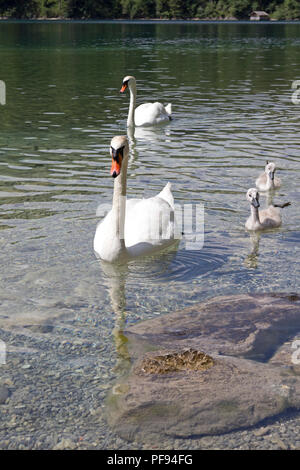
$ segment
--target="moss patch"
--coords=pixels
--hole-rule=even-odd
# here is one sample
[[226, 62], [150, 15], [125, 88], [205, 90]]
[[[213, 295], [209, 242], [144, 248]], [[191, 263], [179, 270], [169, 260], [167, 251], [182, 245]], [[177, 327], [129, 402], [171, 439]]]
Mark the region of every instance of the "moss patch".
[[192, 349], [182, 351], [174, 352], [167, 351], [166, 353], [161, 353], [158, 355], [151, 355], [144, 358], [139, 365], [138, 369], [136, 371], [137, 373], [152, 374], [164, 374], [174, 372], [189, 370], [205, 371], [214, 365], [214, 360], [208, 355], [200, 351]]

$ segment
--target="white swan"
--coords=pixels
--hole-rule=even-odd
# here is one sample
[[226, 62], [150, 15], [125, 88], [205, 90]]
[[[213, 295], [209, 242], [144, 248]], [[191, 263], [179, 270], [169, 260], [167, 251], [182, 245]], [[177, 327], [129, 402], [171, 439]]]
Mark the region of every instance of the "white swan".
[[280, 209], [290, 205], [290, 201], [281, 205], [271, 205], [266, 209], [259, 211], [260, 204], [259, 201], [259, 194], [257, 188], [250, 188], [247, 192], [246, 198], [250, 202], [251, 206], [251, 213], [250, 217], [246, 220], [245, 226], [247, 230], [263, 230], [268, 229], [275, 228], [280, 226], [282, 222], [280, 211]]
[[159, 124], [171, 120], [172, 106], [170, 102], [166, 107], [162, 104], [158, 102], [152, 103], [145, 103], [141, 105], [136, 108], [136, 81], [135, 77], [131, 76], [126, 76], [123, 80], [122, 86], [120, 92], [123, 93], [128, 87], [130, 92], [130, 102], [127, 123], [128, 127], [133, 125], [140, 126], [149, 126]]
[[261, 191], [267, 191], [271, 189], [276, 189], [280, 187], [281, 183], [280, 179], [275, 176], [276, 167], [275, 163], [266, 161], [266, 164], [264, 173], [263, 173], [257, 178], [256, 183], [256, 187]]
[[94, 239], [94, 250], [101, 259], [108, 262], [124, 261], [138, 256], [147, 255], [166, 247], [176, 242], [178, 238], [175, 226], [174, 201], [171, 191], [171, 186], [169, 182], [157, 196], [146, 199], [134, 199], [126, 200], [127, 170], [129, 147], [126, 136], [117, 136], [112, 139], [110, 151], [112, 159], [111, 175], [114, 179], [114, 187], [112, 209], [97, 227]]

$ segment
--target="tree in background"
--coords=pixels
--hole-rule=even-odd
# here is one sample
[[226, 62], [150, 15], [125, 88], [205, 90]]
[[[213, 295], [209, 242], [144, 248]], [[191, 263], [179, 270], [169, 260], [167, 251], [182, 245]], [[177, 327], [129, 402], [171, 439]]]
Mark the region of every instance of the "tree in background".
[[248, 19], [251, 14], [251, 13], [254, 9], [256, 10], [259, 8], [253, 8], [256, 7], [257, 2], [253, 2], [250, 0], [233, 0], [230, 4], [229, 13], [230, 11], [230, 16], [232, 16], [238, 19]]
[[58, 17], [80, 18], [84, 19], [95, 18], [105, 19], [118, 18], [164, 18], [168, 19], [177, 18], [190, 18], [197, 17], [201, 19], [216, 19], [230, 17], [234, 17], [238, 19], [248, 19], [253, 10], [263, 10], [267, 12], [275, 19], [300, 19], [300, 0], [176, 0], [0, 0], [0, 15], [17, 18]]
[[6, 15], [17, 18], [29, 18], [38, 17], [41, 13], [41, 0], [26, 0], [22, 1], [16, 0], [0, 0], [0, 13]]
[[284, 0], [281, 4], [276, 7], [274, 13], [273, 17], [278, 20], [289, 20], [296, 19], [294, 18], [300, 19], [300, 4], [299, 0]]
[[155, 0], [119, 0], [122, 7], [122, 15], [129, 16], [130, 18], [139, 17], [146, 17], [151, 18], [155, 17]]
[[121, 0], [68, 0], [67, 5], [67, 16], [74, 18], [113, 18], [120, 10]]

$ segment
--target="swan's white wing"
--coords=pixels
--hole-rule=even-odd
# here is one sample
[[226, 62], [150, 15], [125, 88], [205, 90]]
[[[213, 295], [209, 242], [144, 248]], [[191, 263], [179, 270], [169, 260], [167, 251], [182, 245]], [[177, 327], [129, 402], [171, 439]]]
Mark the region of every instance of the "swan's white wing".
[[[172, 244], [176, 241], [176, 235], [173, 196], [171, 192], [171, 184], [169, 182], [159, 194], [154, 197], [146, 199], [130, 199], [126, 201], [126, 209], [124, 234], [125, 244], [129, 257], [133, 257], [150, 254], [157, 250], [168, 246]], [[111, 209], [97, 227], [94, 239], [94, 249], [103, 260], [111, 261], [118, 257], [120, 248], [116, 234], [114, 231], [114, 217]]]
[[171, 207], [174, 211], [174, 199], [173, 195], [171, 191], [171, 184], [172, 183], [168, 182], [161, 192], [156, 196], [159, 197], [165, 200]]
[[139, 106], [135, 110], [135, 125], [139, 126], [159, 124], [160, 122], [169, 121], [170, 116], [165, 107], [159, 102], [153, 103], [145, 103]]
[[156, 196], [148, 199], [136, 199], [128, 200], [126, 204], [125, 231], [125, 242], [127, 249], [134, 251], [130, 254], [136, 255], [135, 251], [142, 248], [144, 252], [149, 251], [146, 245], [149, 244], [149, 249], [163, 246], [174, 242], [174, 235], [175, 231], [174, 220], [174, 212], [168, 201]]

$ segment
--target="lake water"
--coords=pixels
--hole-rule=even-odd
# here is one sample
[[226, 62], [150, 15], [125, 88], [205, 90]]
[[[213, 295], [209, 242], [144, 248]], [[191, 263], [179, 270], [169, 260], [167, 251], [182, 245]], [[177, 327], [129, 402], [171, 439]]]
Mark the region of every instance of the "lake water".
[[[6, 343], [6, 362], [0, 370], [11, 392], [8, 404], [3, 405], [3, 416], [15, 416], [15, 425], [1, 424], [1, 439], [12, 447], [49, 448], [68, 435], [89, 447], [89, 435], [101, 426], [102, 436], [95, 445], [99, 448], [114, 445], [114, 439], [102, 418], [105, 394], [122, 370], [122, 358], [126, 357], [126, 340], [121, 333], [123, 328], [141, 320], [168, 313], [219, 295], [250, 292], [299, 292], [300, 195], [299, 121], [300, 103], [292, 102], [294, 80], [299, 79], [300, 45], [299, 24], [184, 23], [76, 22], [2, 22], [0, 26], [0, 79], [6, 83], [6, 105], [0, 105], [0, 158], [1, 232], [0, 340]], [[188, 247], [184, 238], [176, 250], [153, 259], [131, 263], [121, 269], [104, 269], [93, 253], [92, 244], [96, 226], [100, 219], [96, 214], [99, 204], [111, 204], [113, 183], [110, 173], [109, 145], [113, 135], [125, 134], [129, 97], [118, 94], [123, 77], [130, 74], [137, 78], [137, 103], [159, 100], [165, 104], [172, 102], [174, 119], [166, 126], [137, 130], [132, 140], [132, 157], [128, 173], [128, 197], [148, 197], [157, 193], [170, 180], [177, 205], [204, 206], [204, 247], [199, 250]], [[283, 184], [274, 197], [275, 202], [292, 201], [292, 206], [284, 210], [282, 228], [252, 238], [243, 227], [250, 210], [244, 194], [263, 170], [266, 160], [275, 161]], [[267, 199], [261, 195], [262, 207]]]

